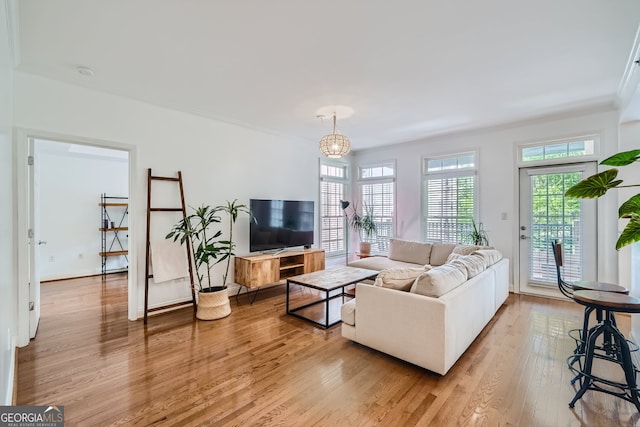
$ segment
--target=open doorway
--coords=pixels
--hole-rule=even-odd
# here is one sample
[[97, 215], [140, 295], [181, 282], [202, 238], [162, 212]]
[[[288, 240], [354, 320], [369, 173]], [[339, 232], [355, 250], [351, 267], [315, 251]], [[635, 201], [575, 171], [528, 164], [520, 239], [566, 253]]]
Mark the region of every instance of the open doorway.
[[[27, 243], [19, 243], [20, 274], [29, 289], [19, 293], [19, 345], [26, 345], [29, 338], [35, 337], [40, 317], [40, 282], [90, 276], [101, 276], [104, 267], [100, 253], [103, 245], [101, 226], [105, 222], [101, 204], [105, 193], [128, 198], [131, 190], [131, 171], [130, 151], [126, 149], [110, 148], [57, 138], [32, 137], [20, 131], [17, 155], [28, 157], [27, 167], [18, 167], [19, 187], [25, 190], [23, 194], [19, 193], [20, 219], [18, 227], [28, 235]], [[127, 272], [131, 259], [126, 255], [110, 263], [110, 271]], [[120, 242], [128, 249], [129, 237], [127, 208], [124, 220], [125, 224], [117, 224], [123, 229], [126, 224], [127, 231], [119, 233]], [[124, 278], [128, 284], [125, 299], [131, 302], [131, 280]]]
[[90, 276], [107, 272], [126, 272], [128, 267], [128, 225], [129, 159], [126, 151], [34, 138], [36, 166], [39, 182], [36, 186], [39, 190], [38, 198], [40, 251], [39, 257], [40, 281], [47, 281]]

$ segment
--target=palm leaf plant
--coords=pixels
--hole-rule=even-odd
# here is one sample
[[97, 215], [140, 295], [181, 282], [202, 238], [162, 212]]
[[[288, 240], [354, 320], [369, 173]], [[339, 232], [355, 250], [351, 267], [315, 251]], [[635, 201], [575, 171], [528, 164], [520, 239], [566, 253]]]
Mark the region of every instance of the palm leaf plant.
[[[197, 286], [199, 292], [213, 292], [226, 288], [230, 264], [236, 245], [233, 239], [233, 227], [240, 213], [250, 213], [246, 205], [240, 204], [235, 200], [224, 205], [213, 207], [204, 204], [197, 208], [192, 208], [195, 212], [179, 221], [166, 236], [167, 239], [179, 240], [181, 244], [189, 244], [193, 253], [197, 283], [192, 285]], [[226, 261], [221, 283], [212, 279], [212, 269], [216, 264]], [[229, 216], [228, 238], [221, 238], [224, 232], [220, 229], [222, 221], [221, 212]]]
[[[640, 161], [640, 149], [618, 153], [600, 162], [601, 165], [614, 166], [613, 168], [607, 170], [588, 177], [571, 187], [565, 192], [565, 196], [575, 198], [598, 198], [606, 194], [608, 190], [615, 188], [621, 188], [638, 187], [640, 184], [622, 185], [623, 180], [617, 178], [619, 170], [615, 167], [620, 167], [627, 166]], [[619, 207], [618, 214], [618, 218], [627, 218], [630, 220], [616, 242], [616, 250], [640, 240], [640, 194], [636, 194], [625, 202]]]

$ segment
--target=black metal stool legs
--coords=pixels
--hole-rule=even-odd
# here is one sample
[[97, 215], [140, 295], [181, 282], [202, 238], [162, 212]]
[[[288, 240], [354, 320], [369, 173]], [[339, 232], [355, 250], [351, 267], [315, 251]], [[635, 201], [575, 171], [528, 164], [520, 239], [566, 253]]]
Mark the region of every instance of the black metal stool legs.
[[[613, 395], [632, 402], [640, 412], [640, 398], [636, 382], [636, 369], [631, 359], [630, 350], [627, 340], [614, 324], [613, 312], [607, 311], [602, 322], [588, 331], [586, 343], [586, 352], [570, 357], [569, 367], [578, 374], [572, 383], [579, 379], [581, 387], [569, 404], [572, 409], [575, 404], [584, 394], [589, 389]], [[619, 364], [623, 369], [625, 376], [625, 383], [620, 383], [593, 375], [593, 367], [594, 359], [600, 359]], [[573, 366], [576, 358], [584, 358], [584, 367], [577, 370]], [[604, 343], [603, 347], [596, 347], [596, 341], [600, 335], [603, 335]], [[604, 353], [596, 352], [603, 349]], [[602, 385], [609, 387], [603, 389]], [[615, 392], [612, 388], [620, 390]]]

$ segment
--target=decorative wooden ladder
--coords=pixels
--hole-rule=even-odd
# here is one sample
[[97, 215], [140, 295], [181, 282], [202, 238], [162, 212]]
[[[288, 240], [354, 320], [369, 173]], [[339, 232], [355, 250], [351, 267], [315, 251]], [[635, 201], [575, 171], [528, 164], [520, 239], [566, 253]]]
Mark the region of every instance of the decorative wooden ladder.
[[[154, 276], [149, 272], [151, 263], [150, 252], [150, 242], [151, 212], [182, 212], [183, 219], [187, 217], [186, 209], [181, 171], [177, 171], [177, 177], [169, 177], [153, 176], [151, 168], [148, 168], [148, 175], [147, 213], [146, 252], [145, 277], [145, 295], [144, 318], [144, 324], [147, 325], [148, 313], [152, 312], [174, 308], [182, 307], [190, 303], [193, 305], [194, 315], [196, 310], [196, 303], [195, 292], [193, 288], [192, 256], [190, 246], [187, 241], [186, 247], [188, 262], [188, 267], [192, 298], [188, 300], [163, 306], [151, 308], [148, 307], [149, 285], [149, 280]], [[170, 181], [177, 182], [179, 186], [181, 202], [181, 207], [177, 208], [166, 208], [152, 207], [151, 203], [152, 185], [152, 181]]]

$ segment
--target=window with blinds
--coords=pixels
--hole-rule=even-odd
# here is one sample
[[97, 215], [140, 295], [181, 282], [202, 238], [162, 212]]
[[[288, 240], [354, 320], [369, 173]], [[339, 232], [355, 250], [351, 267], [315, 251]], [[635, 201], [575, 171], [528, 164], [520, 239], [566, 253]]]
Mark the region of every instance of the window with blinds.
[[381, 164], [365, 166], [359, 168], [360, 203], [361, 207], [365, 206], [372, 211], [373, 218], [376, 225], [376, 233], [372, 237], [360, 236], [361, 241], [370, 241], [372, 248], [372, 252], [383, 253], [388, 252], [389, 240], [393, 236], [394, 230], [393, 226], [394, 222], [395, 200], [395, 164], [392, 162], [386, 162]]
[[581, 200], [563, 196], [567, 189], [576, 184], [583, 178], [581, 170], [574, 172], [548, 173], [532, 174], [530, 188], [532, 213], [529, 228], [531, 236], [530, 267], [529, 279], [532, 283], [557, 285], [557, 277], [550, 242], [557, 239], [563, 242], [563, 278], [568, 281], [582, 280], [583, 258], [583, 224]]
[[347, 166], [321, 163], [320, 168], [320, 245], [325, 251], [327, 255], [336, 255], [345, 252], [345, 217], [340, 202], [345, 199], [347, 184]]
[[423, 195], [423, 240], [456, 243], [465, 242], [472, 229], [472, 221], [476, 215], [476, 184], [475, 153], [467, 153], [459, 155], [441, 158], [424, 158]]

